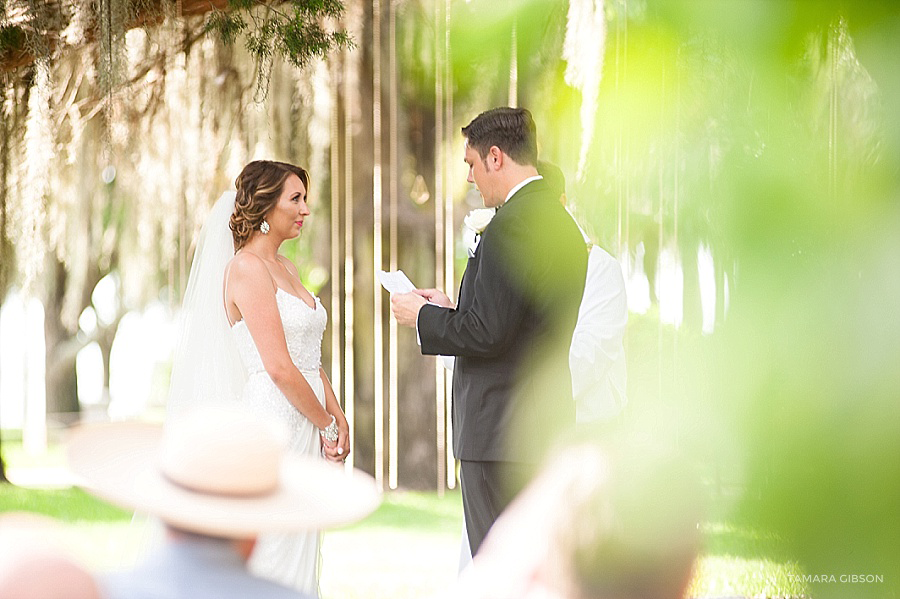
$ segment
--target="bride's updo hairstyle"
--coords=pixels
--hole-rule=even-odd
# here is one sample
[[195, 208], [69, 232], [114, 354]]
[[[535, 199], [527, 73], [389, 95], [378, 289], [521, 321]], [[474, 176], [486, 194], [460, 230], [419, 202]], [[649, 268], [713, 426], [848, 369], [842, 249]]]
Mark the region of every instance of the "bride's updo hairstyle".
[[309, 194], [309, 175], [306, 170], [298, 166], [282, 162], [263, 160], [251, 162], [245, 166], [235, 181], [236, 191], [235, 207], [229, 225], [232, 231], [235, 252], [241, 249], [259, 228], [265, 217], [276, 204], [283, 191], [285, 182], [291, 174], [298, 176]]

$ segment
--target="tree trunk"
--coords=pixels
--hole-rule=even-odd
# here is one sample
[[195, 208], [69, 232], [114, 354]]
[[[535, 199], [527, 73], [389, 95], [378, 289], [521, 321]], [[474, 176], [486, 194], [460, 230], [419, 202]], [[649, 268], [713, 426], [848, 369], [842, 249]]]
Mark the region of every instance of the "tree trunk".
[[53, 271], [48, 277], [49, 288], [44, 301], [45, 311], [44, 323], [46, 350], [46, 370], [45, 374], [47, 413], [77, 413], [79, 409], [77, 393], [77, 378], [75, 366], [75, 358], [83, 343], [76, 338], [74, 332], [68, 330], [62, 321], [62, 306], [66, 290], [67, 274], [64, 266], [53, 258], [51, 267]]
[[683, 314], [682, 324], [690, 330], [698, 333], [702, 331], [703, 317], [698, 266], [698, 248], [692, 243], [681, 250], [681, 258], [683, 273], [683, 302], [682, 306]]
[[[11, 131], [15, 125], [15, 114], [11, 115], [7, 114], [5, 107], [0, 107], [0, 308], [2, 306], [14, 274], [13, 248], [8, 235], [8, 216], [7, 212], [8, 190], [8, 179], [10, 168]], [[0, 438], [0, 483], [8, 482], [6, 475], [2, 452], [2, 438]], [[3, 97], [7, 93], [7, 89], [2, 89]], [[2, 423], [0, 423], [0, 432], [2, 432]]]
[[110, 367], [111, 349], [121, 318], [121, 314], [112, 325], [103, 329], [100, 333], [97, 341], [101, 351], [104, 372], [103, 377], [102, 402], [104, 406], [108, 405], [110, 397], [109, 388], [110, 390]]
[[726, 273], [724, 261], [723, 257], [713, 255], [714, 265], [715, 287], [715, 300], [716, 304], [715, 315], [715, 327], [724, 323], [725, 315], [725, 279]]
[[69, 352], [65, 350], [48, 350], [47, 355], [46, 388], [47, 406], [47, 414], [77, 414], [80, 410], [77, 392], [77, 376], [75, 366], [75, 352]]
[[7, 125], [7, 116], [5, 111], [0, 107], [0, 305], [4, 298], [14, 276], [14, 270], [13, 247], [9, 239], [8, 230], [8, 177], [10, 165], [10, 134], [12, 126]]
[[0, 483], [8, 483], [9, 481], [6, 475], [5, 468], [5, 464], [2, 455], [2, 428], [0, 428]]
[[659, 236], [657, 230], [657, 226], [652, 219], [647, 219], [643, 226], [639, 229], [640, 233], [636, 242], [642, 241], [644, 245], [644, 249], [643, 266], [645, 275], [648, 281], [649, 293], [651, 304], [658, 305], [658, 300], [656, 287], [656, 283], [660, 251], [659, 244]]

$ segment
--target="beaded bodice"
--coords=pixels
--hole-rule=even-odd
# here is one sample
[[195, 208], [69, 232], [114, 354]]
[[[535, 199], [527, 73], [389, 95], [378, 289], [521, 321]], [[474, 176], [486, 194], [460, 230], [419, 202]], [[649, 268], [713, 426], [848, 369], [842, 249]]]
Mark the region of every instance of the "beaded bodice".
[[[275, 294], [277, 306], [280, 314], [289, 353], [293, 362], [302, 373], [318, 372], [321, 362], [321, 344], [327, 321], [327, 314], [318, 297], [315, 297], [315, 308], [310, 307], [298, 297], [278, 288]], [[231, 328], [243, 363], [249, 375], [265, 371], [261, 357], [246, 325], [242, 319]]]

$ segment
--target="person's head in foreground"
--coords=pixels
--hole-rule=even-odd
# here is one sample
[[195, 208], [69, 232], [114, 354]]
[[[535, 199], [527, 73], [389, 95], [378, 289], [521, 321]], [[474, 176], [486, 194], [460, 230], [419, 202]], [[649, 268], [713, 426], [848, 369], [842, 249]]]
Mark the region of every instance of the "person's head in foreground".
[[26, 513], [8, 513], [0, 516], [0, 599], [100, 599], [100, 592], [92, 575], [63, 548], [58, 538], [58, 524], [51, 519]]
[[82, 427], [73, 433], [68, 449], [70, 468], [84, 479], [87, 490], [110, 501], [159, 518], [175, 536], [187, 534], [233, 540], [235, 549], [246, 558], [253, 540], [261, 532], [323, 529], [358, 520], [376, 508], [381, 499], [370, 476], [357, 471], [347, 474], [343, 468], [323, 461], [295, 456], [286, 451], [283, 431], [254, 413], [230, 407], [199, 408], [167, 424], [165, 430], [159, 425], [131, 422]]
[[536, 597], [563, 599], [681, 599], [690, 584], [699, 546], [698, 518], [700, 513], [698, 489], [689, 471], [677, 460], [637, 449], [633, 454], [607, 454], [595, 444], [587, 443], [570, 447], [556, 454], [494, 525], [470, 570], [461, 579], [461, 591], [468, 596], [493, 598]]

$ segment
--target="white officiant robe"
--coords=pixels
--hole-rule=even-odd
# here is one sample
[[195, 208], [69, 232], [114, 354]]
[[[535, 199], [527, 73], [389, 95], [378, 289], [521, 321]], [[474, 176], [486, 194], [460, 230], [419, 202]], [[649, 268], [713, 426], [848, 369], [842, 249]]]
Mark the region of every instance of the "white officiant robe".
[[572, 378], [573, 394], [576, 404], [576, 422], [581, 423], [603, 422], [611, 419], [621, 412], [627, 402], [626, 393], [627, 374], [623, 341], [628, 315], [625, 282], [620, 264], [607, 252], [595, 245], [590, 249], [585, 288], [569, 353], [569, 362]]

